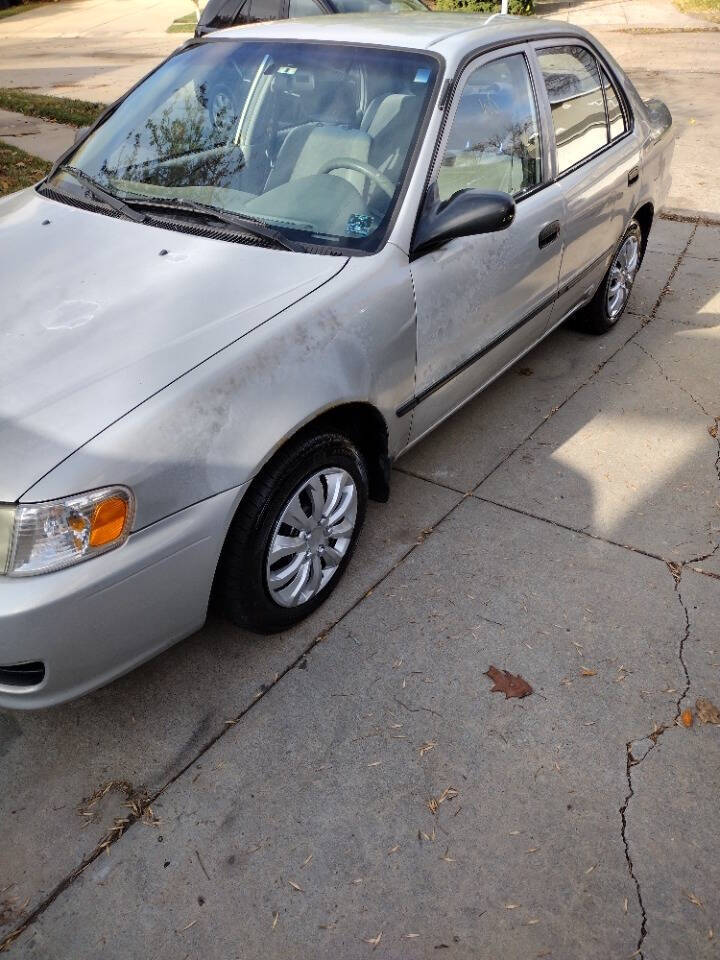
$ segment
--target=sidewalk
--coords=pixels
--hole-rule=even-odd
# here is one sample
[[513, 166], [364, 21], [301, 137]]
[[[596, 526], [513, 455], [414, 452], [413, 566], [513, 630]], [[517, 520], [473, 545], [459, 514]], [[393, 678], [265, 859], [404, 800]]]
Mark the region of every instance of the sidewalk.
[[0, 109], [0, 140], [50, 162], [52, 162], [73, 144], [76, 129], [65, 125], [48, 121], [5, 110]]
[[536, 0], [537, 15], [573, 23], [592, 31], [599, 29], [620, 29], [717, 30], [717, 26], [701, 18], [691, 16], [682, 12], [669, 0]]
[[174, 19], [195, 10], [190, 0], [61, 0], [63, 1], [0, 20], [0, 86], [28, 88], [43, 93], [71, 96], [92, 101], [112, 102], [186, 39], [183, 35], [166, 33], [167, 28]]

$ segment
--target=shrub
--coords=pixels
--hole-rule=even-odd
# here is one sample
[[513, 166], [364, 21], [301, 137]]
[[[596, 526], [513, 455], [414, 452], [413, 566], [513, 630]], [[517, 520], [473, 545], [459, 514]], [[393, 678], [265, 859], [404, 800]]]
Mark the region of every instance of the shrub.
[[[467, 13], [477, 13], [492, 14], [500, 11], [500, 5], [499, 0], [435, 0], [435, 11], [453, 11]], [[535, 11], [535, 0], [509, 0], [509, 13], [516, 15], [533, 15]]]

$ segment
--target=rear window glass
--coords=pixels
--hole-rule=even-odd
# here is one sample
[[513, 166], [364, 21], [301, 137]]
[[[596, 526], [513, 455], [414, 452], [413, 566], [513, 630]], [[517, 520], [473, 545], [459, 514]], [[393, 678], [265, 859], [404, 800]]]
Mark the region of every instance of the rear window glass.
[[601, 67], [601, 72], [607, 105], [610, 139], [613, 140], [624, 133], [627, 128], [626, 122], [621, 102], [616, 89], [605, 70]]
[[557, 149], [558, 169], [560, 173], [574, 166], [607, 144], [608, 136], [604, 100], [597, 61], [587, 49], [577, 46], [563, 46], [538, 50], [538, 57], [550, 101]]

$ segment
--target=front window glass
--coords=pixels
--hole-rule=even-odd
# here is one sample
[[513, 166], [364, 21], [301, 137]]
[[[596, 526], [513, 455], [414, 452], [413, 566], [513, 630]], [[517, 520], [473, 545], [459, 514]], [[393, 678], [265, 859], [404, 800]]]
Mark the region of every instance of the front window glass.
[[[436, 79], [437, 61], [424, 54], [332, 44], [225, 40], [204, 42], [178, 53], [139, 86], [67, 161], [72, 170], [57, 172], [51, 185], [64, 191], [86, 191], [88, 176], [112, 195], [140, 208], [144, 201], [206, 205], [234, 215], [252, 217], [300, 244], [354, 247], [372, 252], [382, 240], [407, 171], [409, 160]], [[71, 168], [84, 174], [86, 187], [80, 185]]]
[[562, 173], [606, 145], [608, 140], [603, 92], [601, 88], [597, 62], [590, 52], [582, 47], [567, 47], [543, 48], [538, 51], [538, 57], [550, 100], [557, 147], [558, 172]]
[[540, 134], [534, 97], [526, 61], [523, 55], [519, 54], [490, 62], [479, 67], [471, 74], [463, 91], [453, 122], [438, 179], [439, 200], [444, 201], [460, 190], [470, 188], [496, 190], [517, 195], [539, 184], [542, 179]]

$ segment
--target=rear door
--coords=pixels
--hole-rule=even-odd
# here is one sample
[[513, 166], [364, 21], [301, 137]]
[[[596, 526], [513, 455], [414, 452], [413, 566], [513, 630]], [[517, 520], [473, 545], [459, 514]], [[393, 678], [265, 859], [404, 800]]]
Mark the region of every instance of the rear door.
[[640, 147], [632, 132], [628, 105], [611, 79], [609, 68], [589, 45], [574, 39], [563, 42], [556, 40], [534, 44], [539, 67], [549, 102], [555, 151], [556, 182], [561, 186], [565, 205], [565, 232], [557, 303], [552, 319], [554, 323], [589, 299], [606, 271], [614, 251], [636, 207], [639, 185]]
[[562, 189], [551, 182], [552, 172], [547, 163], [547, 132], [537, 100], [526, 45], [502, 49], [473, 61], [462, 74], [449, 114], [430, 182], [436, 184], [441, 202], [467, 188], [504, 191], [516, 199], [516, 219], [503, 232], [457, 238], [412, 260], [411, 268], [417, 303], [417, 368], [415, 397], [400, 410], [414, 410], [412, 436], [414, 440], [474, 394], [540, 337], [547, 326], [556, 294], [562, 239]]

